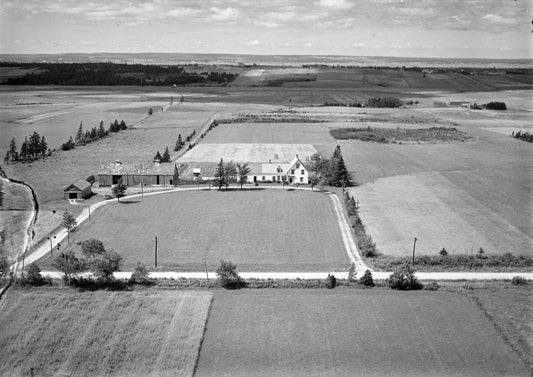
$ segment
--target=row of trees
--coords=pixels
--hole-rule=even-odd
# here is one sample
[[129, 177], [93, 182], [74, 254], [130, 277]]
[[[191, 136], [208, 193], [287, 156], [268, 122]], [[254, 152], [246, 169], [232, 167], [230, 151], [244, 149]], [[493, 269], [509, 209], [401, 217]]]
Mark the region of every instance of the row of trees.
[[395, 97], [374, 97], [368, 99], [365, 104], [365, 107], [384, 108], [396, 108], [401, 106], [402, 104], [399, 98]]
[[64, 150], [68, 150], [73, 149], [77, 146], [85, 145], [99, 140], [106, 137], [111, 133], [116, 133], [122, 130], [126, 130], [128, 128], [124, 120], [118, 121], [116, 118], [115, 121], [110, 124], [108, 130], [105, 129], [103, 121], [100, 122], [98, 127], [94, 127], [90, 130], [84, 131], [83, 124], [81, 121], [74, 138], [70, 136], [69, 140], [62, 144], [61, 149]]
[[533, 133], [531, 133], [528, 131], [522, 132], [520, 129], [519, 131], [515, 133], [514, 130], [511, 135], [511, 136], [517, 139], [519, 139], [528, 142], [533, 142]]
[[44, 158], [46, 155], [51, 153], [48, 147], [48, 145], [44, 136], [41, 137], [35, 130], [30, 136], [25, 138], [20, 148], [20, 151], [17, 151], [16, 139], [13, 137], [10, 143], [9, 148], [4, 158], [4, 162], [7, 163], [17, 161], [32, 161], [40, 157]]

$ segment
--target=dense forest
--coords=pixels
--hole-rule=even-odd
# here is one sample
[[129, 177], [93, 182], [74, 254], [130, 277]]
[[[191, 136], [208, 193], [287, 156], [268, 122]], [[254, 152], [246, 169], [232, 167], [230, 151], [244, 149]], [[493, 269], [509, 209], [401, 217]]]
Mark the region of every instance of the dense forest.
[[117, 85], [151, 85], [160, 86], [196, 84], [227, 84], [236, 78], [237, 74], [213, 71], [200, 74], [196, 73], [186, 72], [184, 68], [179, 66], [167, 66], [132, 64], [97, 63], [0, 63], [3, 66], [13, 66], [25, 69], [38, 68], [40, 73], [32, 73], [14, 78], [10, 78], [2, 84], [7, 85], [76, 85], [83, 86], [104, 85], [108, 86]]

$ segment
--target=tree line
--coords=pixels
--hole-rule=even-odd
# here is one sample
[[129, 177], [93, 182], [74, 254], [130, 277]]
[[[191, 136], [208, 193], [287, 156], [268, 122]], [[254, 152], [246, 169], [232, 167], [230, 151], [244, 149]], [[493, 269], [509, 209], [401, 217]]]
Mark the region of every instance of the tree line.
[[533, 133], [531, 133], [528, 131], [522, 132], [520, 129], [519, 131], [515, 133], [514, 130], [511, 135], [511, 136], [517, 139], [519, 139], [528, 142], [533, 142]]
[[83, 127], [83, 123], [81, 121], [74, 138], [71, 136], [66, 142], [61, 145], [61, 150], [68, 150], [73, 149], [77, 146], [85, 145], [99, 140], [107, 136], [112, 133], [116, 133], [122, 130], [126, 130], [128, 128], [124, 120], [118, 121], [116, 118], [115, 121], [110, 124], [108, 130], [105, 129], [103, 121], [100, 122], [98, 127], [94, 127], [90, 130], [84, 131]]
[[45, 136], [41, 136], [35, 131], [30, 136], [26, 136], [21, 146], [19, 151], [17, 151], [16, 139], [13, 136], [8, 150], [4, 158], [4, 162], [6, 163], [18, 161], [27, 162], [35, 160], [39, 158], [43, 158], [47, 155], [51, 155], [51, 152], [46, 141]]
[[86, 85], [90, 86], [105, 85], [109, 86], [120, 85], [153, 85], [157, 86], [217, 83], [222, 84], [229, 83], [235, 79], [237, 74], [213, 71], [206, 74], [200, 74], [192, 72], [186, 72], [183, 67], [177, 66], [144, 65], [138, 64], [97, 63], [12, 63], [19, 67], [27, 69], [32, 68], [40, 68], [39, 72], [9, 79], [3, 83], [7, 85]]

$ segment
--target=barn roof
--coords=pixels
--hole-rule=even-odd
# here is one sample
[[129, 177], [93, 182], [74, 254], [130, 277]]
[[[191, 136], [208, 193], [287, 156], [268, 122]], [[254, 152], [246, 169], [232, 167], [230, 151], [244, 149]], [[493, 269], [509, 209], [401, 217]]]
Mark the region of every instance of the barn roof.
[[112, 162], [100, 164], [99, 175], [174, 175], [174, 163], [149, 164], [135, 163], [127, 163]]
[[67, 187], [64, 191], [72, 191], [76, 189], [80, 191], [84, 191], [86, 189], [91, 187], [91, 184], [85, 180], [83, 179], [79, 179], [79, 180], [73, 183]]

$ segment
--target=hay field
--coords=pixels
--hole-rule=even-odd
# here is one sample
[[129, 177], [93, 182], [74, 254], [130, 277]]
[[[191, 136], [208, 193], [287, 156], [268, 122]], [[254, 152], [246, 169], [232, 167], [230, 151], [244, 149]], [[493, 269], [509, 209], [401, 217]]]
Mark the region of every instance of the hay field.
[[527, 220], [533, 218], [533, 211], [529, 203], [520, 204], [524, 192], [510, 182], [505, 183], [501, 188], [504, 192], [495, 192], [490, 179], [486, 175], [473, 172], [431, 172], [411, 175], [403, 175], [380, 179], [372, 183], [368, 183], [352, 190], [361, 205], [360, 214], [369, 232], [376, 240], [379, 252], [394, 257], [407, 256], [412, 253], [413, 238], [417, 237], [416, 255], [436, 255], [444, 246], [450, 254], [475, 254], [481, 246], [487, 254], [502, 254], [510, 252], [516, 255], [533, 255], [533, 235]]
[[0, 189], [4, 196], [1, 208], [0, 225], [0, 255], [5, 256], [11, 261], [15, 260], [16, 256], [21, 255], [24, 251], [23, 246], [27, 237], [27, 228], [33, 215], [32, 199], [30, 190], [25, 186], [13, 183], [4, 178], [0, 178]]
[[285, 162], [291, 161], [297, 153], [299, 157], [303, 162], [317, 151], [311, 144], [268, 144], [264, 143], [258, 144], [231, 143], [213, 144], [201, 143], [188, 152], [178, 160], [179, 163], [200, 162], [219, 162], [222, 157], [224, 161], [245, 162], [268, 162], [268, 160]]
[[216, 292], [196, 374], [197, 377], [251, 376], [402, 376], [527, 376], [527, 371], [476, 305], [463, 296], [446, 292], [395, 292], [388, 290], [335, 290], [326, 291], [306, 290], [272, 290]]
[[28, 376], [28, 368], [33, 367], [35, 376], [192, 376], [212, 297], [210, 292], [180, 292], [174, 291], [160, 292], [111, 292], [107, 291], [79, 292], [51, 289], [31, 290], [13, 289], [3, 298], [0, 308], [0, 349], [0, 376]]
[[206, 137], [202, 140], [202, 143], [262, 143], [285, 144], [322, 144], [329, 143], [334, 147], [335, 141], [329, 134], [328, 129], [329, 123], [231, 123], [229, 124], [221, 124], [208, 133]]
[[436, 254], [444, 246], [448, 252], [469, 254], [482, 248], [489, 253], [531, 254], [533, 247], [533, 229], [531, 225], [533, 214], [531, 183], [533, 152], [531, 145], [482, 128], [505, 124], [508, 116], [508, 124], [522, 124], [530, 116], [522, 112], [505, 114], [493, 112], [478, 112], [448, 109], [429, 111], [442, 122], [451, 122], [459, 124], [458, 129], [474, 136], [473, 142], [437, 145], [383, 145], [356, 141], [340, 143], [348, 169], [352, 171], [355, 178], [362, 186], [352, 189], [352, 193], [361, 203], [361, 214], [382, 253], [395, 256], [411, 255], [414, 236], [418, 238], [417, 249], [419, 254]]
[[[131, 271], [139, 260], [149, 267], [154, 267], [154, 237], [158, 236], [158, 265], [162, 270], [203, 271], [205, 261], [210, 270], [215, 270], [221, 259], [230, 260], [242, 271], [333, 271], [344, 270], [349, 264], [330, 199], [324, 194], [310, 191], [266, 190], [212, 191], [194, 191], [174, 192], [163, 195], [127, 200], [104, 207], [93, 214], [91, 222], [83, 224], [76, 233], [71, 234], [70, 249], [80, 252], [76, 242], [94, 237], [101, 240], [107, 248], [113, 249], [124, 257], [123, 271]], [[41, 260], [38, 264], [44, 268], [49, 268], [50, 260]]]

